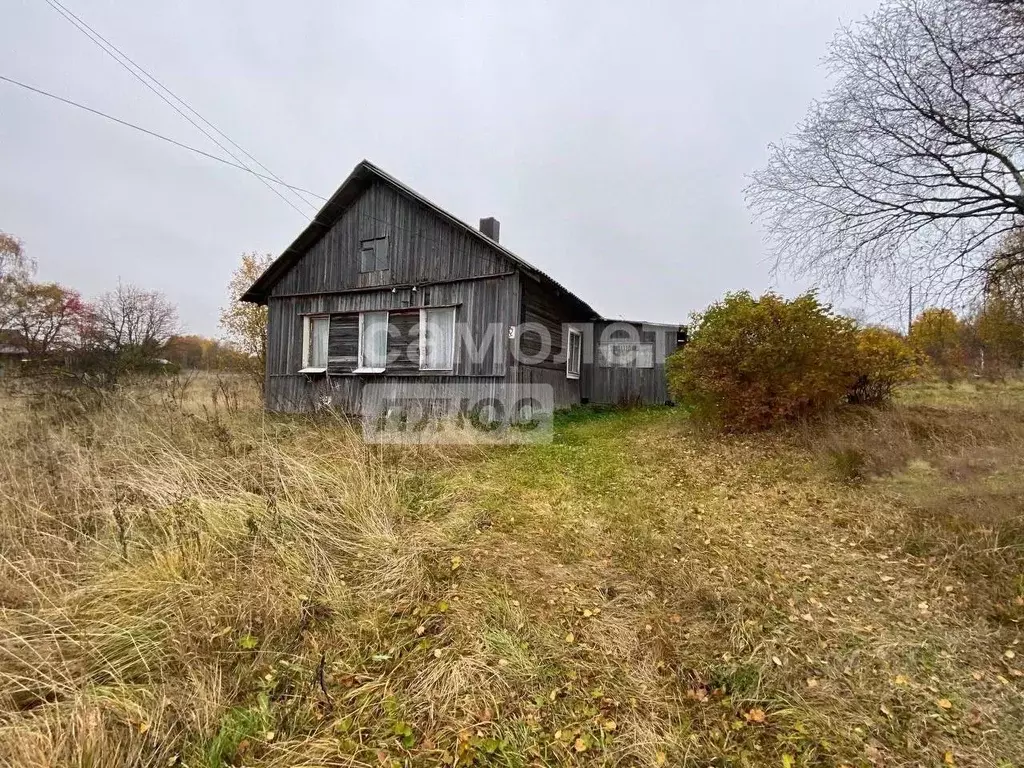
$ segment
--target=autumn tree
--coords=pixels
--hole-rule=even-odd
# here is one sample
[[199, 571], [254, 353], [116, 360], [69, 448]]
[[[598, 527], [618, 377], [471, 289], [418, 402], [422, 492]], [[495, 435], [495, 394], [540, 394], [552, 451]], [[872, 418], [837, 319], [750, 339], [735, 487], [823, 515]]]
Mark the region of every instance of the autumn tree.
[[[911, 274], [945, 290], [978, 289], [987, 279], [988, 256], [995, 245], [1024, 224], [1024, 120], [1020, 119], [1024, 90], [1024, 4], [1019, 0], [887, 0], [878, 11], [860, 24], [840, 30], [826, 59], [835, 79], [833, 87], [811, 110], [794, 134], [770, 148], [768, 165], [756, 174], [748, 190], [748, 200], [765, 224], [779, 266], [811, 275], [839, 287], [851, 280], [870, 284], [885, 276], [901, 281]], [[1004, 251], [1002, 265], [1011, 269], [1024, 264], [1024, 247]]]
[[16, 286], [30, 279], [34, 270], [33, 265], [26, 255], [21, 241], [12, 235], [0, 231], [0, 331], [10, 330]]
[[271, 254], [243, 253], [240, 264], [234, 272], [228, 285], [229, 303], [221, 309], [220, 324], [227, 340], [250, 358], [249, 371], [262, 387], [266, 368], [267, 328], [268, 307], [248, 302], [241, 302], [240, 298], [274, 260]]
[[979, 351], [978, 366], [988, 374], [1002, 375], [1006, 370], [1019, 369], [1024, 363], [1024, 320], [1013, 303], [1000, 296], [994, 296], [987, 299], [972, 320], [971, 324], [972, 338]]
[[86, 312], [86, 307], [78, 293], [54, 283], [37, 283], [26, 280], [16, 280], [11, 282], [9, 327], [27, 349], [32, 358], [46, 358], [56, 353], [69, 351], [76, 343]]
[[948, 377], [955, 375], [963, 368], [965, 361], [963, 342], [964, 336], [964, 328], [959, 319], [952, 310], [944, 308], [929, 308], [920, 313], [912, 323], [909, 336], [910, 345], [920, 353], [926, 356], [939, 373]]

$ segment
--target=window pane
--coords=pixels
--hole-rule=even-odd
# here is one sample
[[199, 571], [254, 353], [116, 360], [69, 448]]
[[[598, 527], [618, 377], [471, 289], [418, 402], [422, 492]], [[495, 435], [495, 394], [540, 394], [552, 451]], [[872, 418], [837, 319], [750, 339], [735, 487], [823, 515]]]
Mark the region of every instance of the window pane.
[[421, 369], [428, 370], [452, 370], [454, 362], [454, 339], [455, 307], [435, 309], [425, 309], [423, 313], [422, 341]]
[[329, 325], [329, 317], [312, 317], [310, 321], [310, 346], [308, 362], [309, 367], [325, 368], [327, 366]]
[[567, 374], [575, 376], [579, 374], [580, 369], [581, 337], [579, 333], [571, 331], [568, 334]]
[[362, 322], [360, 337], [360, 368], [382, 369], [386, 367], [388, 332], [388, 312], [369, 312], [361, 314]]

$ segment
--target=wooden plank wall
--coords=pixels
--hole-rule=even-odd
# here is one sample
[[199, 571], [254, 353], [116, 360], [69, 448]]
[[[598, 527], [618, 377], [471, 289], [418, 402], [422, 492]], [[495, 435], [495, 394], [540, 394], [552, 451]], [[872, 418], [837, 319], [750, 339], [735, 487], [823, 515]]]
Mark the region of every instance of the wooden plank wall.
[[[271, 296], [328, 292], [355, 288], [410, 284], [440, 280], [453, 280], [508, 272], [514, 267], [504, 256], [460, 228], [452, 225], [378, 179], [345, 211], [339, 219], [282, 278], [273, 289]], [[360, 273], [359, 263], [362, 240], [385, 237], [390, 269], [385, 271]]]
[[[590, 403], [618, 405], [663, 404], [669, 401], [664, 359], [677, 348], [677, 326], [617, 322], [613, 323], [598, 323], [594, 325], [592, 338], [583, 340], [590, 353], [583, 367], [583, 395]], [[654, 368], [604, 367], [599, 364], [597, 347], [606, 331], [612, 326], [631, 325], [638, 340], [654, 344], [655, 363]]]
[[[268, 369], [266, 383], [266, 403], [269, 410], [309, 410], [316, 402], [317, 382], [297, 373], [302, 363], [302, 315], [345, 313], [377, 310], [406, 311], [424, 306], [456, 306], [457, 341], [454, 375], [444, 376], [422, 373], [408, 365], [397, 365], [391, 374], [361, 375], [348, 373], [332, 377], [333, 403], [347, 412], [354, 413], [362, 393], [359, 379], [409, 378], [420, 382], [464, 379], [468, 377], [492, 377], [502, 381], [509, 377], [507, 328], [519, 320], [519, 275], [510, 275], [429, 286], [417, 291], [389, 289], [313, 296], [272, 297], [269, 301]], [[480, 347], [488, 333], [492, 340], [483, 348], [491, 351], [477, 361], [469, 347], [471, 343]], [[346, 369], [339, 355], [329, 366], [335, 374]], [[337, 384], [339, 378], [355, 380]], [[340, 333], [332, 321], [332, 333]]]
[[[521, 311], [521, 324], [539, 324], [547, 330], [551, 340], [550, 353], [536, 363], [518, 365], [518, 380], [524, 384], [543, 384], [553, 386], [556, 408], [565, 408], [581, 402], [582, 365], [580, 379], [569, 379], [566, 375], [566, 329], [569, 325], [580, 328], [586, 336], [587, 318], [571, 299], [567, 298], [553, 286], [524, 276], [521, 281], [522, 306]], [[532, 358], [539, 354], [541, 345], [538, 335], [524, 331], [516, 337], [520, 352]], [[584, 356], [587, 345], [584, 338]]]

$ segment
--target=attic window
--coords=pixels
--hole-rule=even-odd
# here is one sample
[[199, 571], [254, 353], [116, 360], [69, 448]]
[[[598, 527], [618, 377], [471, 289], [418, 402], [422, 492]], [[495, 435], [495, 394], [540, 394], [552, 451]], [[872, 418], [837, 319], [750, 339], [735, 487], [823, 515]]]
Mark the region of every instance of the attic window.
[[390, 270], [387, 236], [377, 238], [362, 240], [360, 252], [360, 272], [363, 273], [386, 270]]

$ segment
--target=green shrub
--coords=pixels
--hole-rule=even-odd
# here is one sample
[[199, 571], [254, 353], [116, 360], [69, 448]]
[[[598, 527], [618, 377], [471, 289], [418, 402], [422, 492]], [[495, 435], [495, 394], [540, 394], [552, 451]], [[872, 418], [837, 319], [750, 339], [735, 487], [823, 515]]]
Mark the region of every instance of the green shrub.
[[756, 299], [746, 292], [729, 294], [694, 318], [690, 342], [668, 360], [669, 389], [678, 401], [690, 407], [696, 419], [732, 430], [761, 429], [826, 410], [841, 403], [857, 380], [857, 330], [853, 320], [835, 315], [810, 292], [789, 302], [772, 292]]
[[891, 329], [880, 327], [867, 327], [857, 331], [854, 372], [858, 375], [848, 394], [848, 401], [852, 403], [878, 405], [889, 400], [896, 386], [909, 381], [917, 376], [919, 369], [916, 354], [904, 337]]

